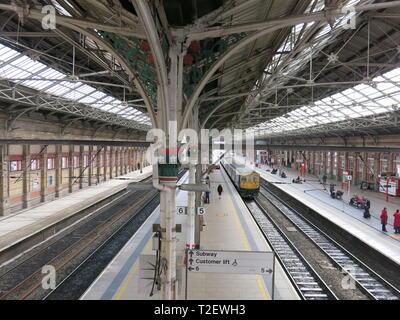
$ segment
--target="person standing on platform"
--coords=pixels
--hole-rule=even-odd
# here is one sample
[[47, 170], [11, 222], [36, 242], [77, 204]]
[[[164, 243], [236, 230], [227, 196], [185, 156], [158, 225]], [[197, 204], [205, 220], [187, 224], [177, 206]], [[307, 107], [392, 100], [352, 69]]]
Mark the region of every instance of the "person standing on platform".
[[366, 199], [365, 204], [368, 209], [370, 209], [371, 204], [369, 199]]
[[207, 174], [206, 179], [206, 183], [210, 188], [210, 178]]
[[386, 227], [388, 220], [388, 216], [387, 212], [386, 207], [382, 210], [380, 218], [381, 219], [382, 229], [383, 232], [387, 232]]
[[300, 167], [300, 175], [304, 177], [305, 177], [305, 165], [303, 162]]
[[218, 185], [217, 190], [217, 191], [219, 195], [219, 199], [221, 199], [221, 195], [223, 191], [223, 187], [220, 185]]
[[327, 176], [325, 173], [322, 178], [323, 184], [325, 187], [327, 180]]
[[400, 212], [398, 208], [394, 214], [394, 224], [395, 234], [400, 234]]
[[205, 203], [208, 204], [210, 203], [210, 191], [206, 191], [205, 194]]
[[368, 206], [365, 206], [364, 211], [364, 218], [369, 218], [371, 217], [370, 213], [369, 208]]

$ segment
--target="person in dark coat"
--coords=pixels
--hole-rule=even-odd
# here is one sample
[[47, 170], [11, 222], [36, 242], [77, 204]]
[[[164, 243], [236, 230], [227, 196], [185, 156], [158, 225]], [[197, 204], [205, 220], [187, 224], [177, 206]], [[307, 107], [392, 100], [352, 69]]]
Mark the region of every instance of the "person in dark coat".
[[205, 203], [209, 204], [210, 202], [210, 191], [206, 191], [205, 194]]
[[223, 191], [223, 187], [220, 185], [218, 185], [217, 190], [217, 191], [219, 195], [219, 199], [221, 199], [221, 195]]
[[394, 214], [394, 224], [395, 234], [400, 234], [400, 212], [398, 208]]
[[369, 218], [371, 217], [370, 213], [369, 208], [368, 206], [365, 206], [364, 211], [364, 218]]
[[332, 198], [335, 198], [335, 185], [334, 184], [330, 184], [330, 193]]
[[382, 229], [383, 232], [387, 232], [386, 227], [386, 226], [388, 222], [388, 216], [387, 212], [386, 207], [382, 210], [380, 218], [381, 219]]
[[210, 188], [210, 178], [207, 174], [206, 179], [206, 183]]

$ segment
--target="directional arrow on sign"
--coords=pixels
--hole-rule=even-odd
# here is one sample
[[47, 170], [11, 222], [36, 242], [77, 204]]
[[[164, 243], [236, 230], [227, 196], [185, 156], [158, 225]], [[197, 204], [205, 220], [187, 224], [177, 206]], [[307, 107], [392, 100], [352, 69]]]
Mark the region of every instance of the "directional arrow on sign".
[[[274, 252], [262, 252], [240, 251], [229, 251], [207, 250], [190, 250], [187, 251], [187, 269], [189, 272], [210, 273], [221, 273], [244, 274], [258, 274], [265, 275], [274, 273], [273, 265], [274, 265]], [[196, 259], [192, 258], [195, 254]]]

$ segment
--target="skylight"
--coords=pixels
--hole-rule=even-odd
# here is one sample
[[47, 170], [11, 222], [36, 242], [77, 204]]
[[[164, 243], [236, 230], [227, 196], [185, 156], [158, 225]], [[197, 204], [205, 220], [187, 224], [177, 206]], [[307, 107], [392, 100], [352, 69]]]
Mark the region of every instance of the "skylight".
[[[314, 56], [320, 52], [326, 45], [335, 40], [342, 32], [343, 25], [348, 23], [349, 19], [356, 13], [349, 13], [337, 20], [332, 27], [328, 24], [323, 25], [318, 32], [313, 38], [306, 41], [307, 45], [302, 45], [298, 53], [294, 55], [286, 55], [281, 52], [291, 52], [309, 31], [311, 27], [315, 26], [315, 22], [299, 24], [293, 27], [290, 34], [283, 43], [266, 68], [263, 77], [260, 82], [262, 87], [267, 88], [284, 86], [286, 82], [306, 65], [310, 60], [311, 55]], [[309, 13], [323, 10], [325, 6], [325, 0], [317, 0], [315, 7], [313, 0], [305, 12]], [[373, 2], [373, 0], [345, 0], [343, 6], [348, 7], [354, 5], [368, 4]], [[250, 96], [248, 102], [255, 108], [257, 104], [253, 99], [254, 97]]]
[[329, 123], [390, 112], [400, 107], [400, 86], [396, 83], [400, 82], [400, 68], [397, 68], [373, 79], [370, 83], [360, 84], [318, 101], [311, 105], [304, 106], [265, 123], [252, 128], [257, 135], [270, 135], [314, 126]]
[[110, 112], [145, 125], [151, 125], [149, 117], [144, 113], [135, 109], [127, 103], [114, 98], [102, 92], [91, 86], [79, 81], [71, 81], [67, 74], [62, 73], [39, 62], [32, 59], [26, 55], [0, 44], [0, 79], [8, 80], [15, 83], [34, 89], [38, 90], [79, 103], [105, 111]]

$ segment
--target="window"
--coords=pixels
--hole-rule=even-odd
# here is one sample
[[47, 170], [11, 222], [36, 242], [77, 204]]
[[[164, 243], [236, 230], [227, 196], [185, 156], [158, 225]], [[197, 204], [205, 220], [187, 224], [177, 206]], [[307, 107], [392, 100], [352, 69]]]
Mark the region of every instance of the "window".
[[79, 166], [79, 158], [78, 156], [74, 156], [73, 161], [73, 166], [74, 168], [78, 168]]
[[254, 181], [255, 183], [259, 183], [259, 177], [256, 175], [254, 175]]
[[247, 182], [250, 183], [252, 182], [252, 177], [253, 176], [249, 175], [247, 177]]
[[97, 167], [97, 155], [91, 155], [90, 160], [92, 164], [92, 167], [95, 168]]
[[62, 157], [62, 169], [67, 169], [68, 167], [68, 157]]
[[55, 166], [55, 159], [53, 158], [48, 158], [47, 161], [47, 169], [49, 170], [53, 170]]
[[20, 160], [16, 160], [18, 161], [10, 161], [10, 171], [21, 171], [22, 169], [22, 161]]
[[83, 162], [84, 169], [85, 168], [89, 166], [89, 157], [88, 155], [84, 155], [83, 160], [84, 164]]
[[40, 163], [39, 159], [33, 159], [31, 160], [30, 169], [33, 170], [39, 170], [40, 168]]
[[241, 176], [241, 183], [245, 183], [246, 181], [246, 176]]

